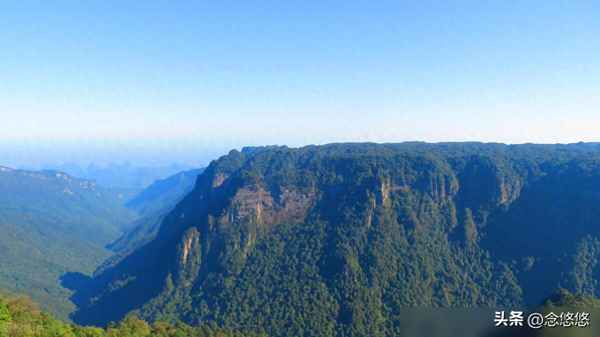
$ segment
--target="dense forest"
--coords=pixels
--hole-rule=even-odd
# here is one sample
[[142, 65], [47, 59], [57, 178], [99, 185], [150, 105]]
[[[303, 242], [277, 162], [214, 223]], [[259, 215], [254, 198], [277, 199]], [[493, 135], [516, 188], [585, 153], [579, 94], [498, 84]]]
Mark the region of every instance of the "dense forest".
[[[21, 296], [12, 296], [1, 292], [0, 297], [0, 337], [268, 337], [263, 333], [258, 334], [222, 329], [213, 324], [207, 325], [191, 326], [181, 322], [173, 322], [157, 321], [150, 323], [134, 315], [130, 315], [118, 323], [111, 323], [105, 328], [79, 326], [56, 319], [51, 315], [40, 310], [38, 306], [27, 297]], [[443, 312], [433, 315], [419, 311], [419, 315], [407, 316], [405, 320], [407, 333], [398, 336], [425, 337], [453, 337], [459, 331], [463, 337], [593, 337], [598, 335], [598, 328], [595, 324], [586, 329], [558, 328], [544, 328], [537, 330], [526, 328], [495, 328], [485, 321], [492, 316], [490, 311], [484, 315], [472, 313]], [[588, 312], [597, 317], [600, 301], [594, 297], [572, 294], [566, 290], [562, 289], [546, 300], [536, 311], [541, 313], [558, 312]], [[420, 324], [425, 323], [427, 328]]]
[[93, 181], [76, 178], [61, 172], [53, 171], [29, 171], [0, 167], [0, 289], [28, 294], [45, 308], [66, 319], [74, 307], [68, 298], [72, 295], [68, 290], [60, 285], [60, 279], [65, 273], [74, 272], [89, 274], [112, 253], [105, 246], [130, 229], [129, 223], [135, 219], [135, 214], [123, 205], [125, 198], [120, 192], [98, 185]]
[[104, 325], [133, 313], [150, 321], [183, 321], [191, 325], [211, 323], [230, 329], [264, 332], [272, 336], [402, 336], [402, 319], [409, 308], [533, 308], [560, 287], [581, 295], [598, 296], [600, 232], [600, 147], [596, 144], [553, 145], [451, 144], [406, 143], [402, 144], [336, 144], [295, 149], [284, 147], [249, 148], [232, 152], [215, 161], [199, 176], [194, 189], [169, 213], [162, 218], [156, 238], [106, 265], [91, 278], [79, 283], [73, 298], [80, 309], [71, 317], [78, 323]]

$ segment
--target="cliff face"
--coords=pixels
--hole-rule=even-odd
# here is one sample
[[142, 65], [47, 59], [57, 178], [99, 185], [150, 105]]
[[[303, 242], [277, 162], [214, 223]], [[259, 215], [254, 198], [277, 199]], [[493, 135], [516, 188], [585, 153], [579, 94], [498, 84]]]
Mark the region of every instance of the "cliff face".
[[190, 322], [215, 321], [226, 326], [265, 331], [276, 336], [300, 335], [383, 336], [399, 333], [402, 308], [418, 306], [435, 307], [515, 306], [535, 302], [559, 285], [595, 293], [596, 260], [575, 264], [557, 263], [590, 252], [600, 231], [595, 221], [600, 210], [600, 163], [597, 148], [516, 146], [472, 144], [341, 144], [297, 149], [278, 147], [237, 150], [213, 162], [199, 177], [193, 191], [165, 218], [156, 239], [98, 276], [82, 296], [84, 303], [75, 318], [83, 323], [102, 323], [116, 319], [133, 309], [148, 318], [178, 318]]

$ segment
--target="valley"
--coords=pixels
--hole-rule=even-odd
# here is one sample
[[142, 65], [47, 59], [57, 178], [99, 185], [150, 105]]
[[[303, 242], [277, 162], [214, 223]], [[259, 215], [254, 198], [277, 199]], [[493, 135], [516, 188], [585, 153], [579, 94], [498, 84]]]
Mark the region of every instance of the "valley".
[[[0, 262], [0, 289], [18, 294], [26, 294], [62, 319], [67, 319], [76, 308], [70, 299], [73, 293], [60, 284], [69, 273], [80, 273], [90, 275], [119, 249], [109, 246], [117, 240], [124, 244], [129, 241], [121, 236], [147, 224], [135, 209], [126, 205], [127, 198], [121, 190], [100, 186], [94, 181], [76, 178], [57, 171], [33, 171], [19, 170], [3, 167], [0, 171]], [[181, 191], [164, 191], [165, 197], [170, 193], [172, 198], [161, 203], [165, 207], [182, 195], [184, 190], [193, 186], [193, 178], [178, 183], [188, 185]], [[141, 238], [152, 233], [144, 233]]]

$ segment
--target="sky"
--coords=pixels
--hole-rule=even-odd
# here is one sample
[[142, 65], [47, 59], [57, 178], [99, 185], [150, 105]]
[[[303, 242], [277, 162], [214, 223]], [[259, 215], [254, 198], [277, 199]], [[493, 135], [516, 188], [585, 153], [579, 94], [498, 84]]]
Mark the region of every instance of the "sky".
[[277, 144], [295, 146], [336, 142], [460, 141], [562, 143], [600, 140], [600, 1], [154, 1], [26, 1], [2, 1], [0, 9], [0, 153], [9, 164], [49, 162], [137, 159], [171, 161], [203, 161], [227, 150], [248, 145]]

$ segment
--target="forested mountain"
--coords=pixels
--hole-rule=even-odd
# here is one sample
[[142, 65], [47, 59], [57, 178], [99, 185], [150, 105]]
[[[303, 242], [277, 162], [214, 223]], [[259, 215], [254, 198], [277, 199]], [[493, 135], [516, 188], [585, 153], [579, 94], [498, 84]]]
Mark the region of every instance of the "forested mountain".
[[110, 253], [103, 247], [122, 233], [123, 226], [133, 220], [133, 213], [123, 206], [122, 195], [111, 190], [99, 187], [94, 182], [75, 178], [57, 171], [26, 171], [0, 167], [0, 288], [28, 294], [42, 304], [44, 308], [51, 308], [62, 317], [66, 317], [73, 307], [69, 300], [70, 292], [60, 286], [60, 277], [67, 272], [91, 273]]
[[189, 323], [212, 322], [230, 328], [267, 332], [270, 336], [399, 336], [404, 307], [483, 307], [536, 305], [560, 286], [580, 294], [598, 295], [600, 236], [600, 147], [596, 144], [557, 145], [445, 144], [406, 143], [402, 144], [338, 144], [291, 149], [286, 147], [250, 148], [233, 152], [213, 162], [199, 177], [194, 189], [163, 220], [156, 238], [99, 274], [77, 293], [81, 308], [73, 317], [77, 322], [102, 324], [120, 319], [133, 310], [148, 319], [181, 319]]

